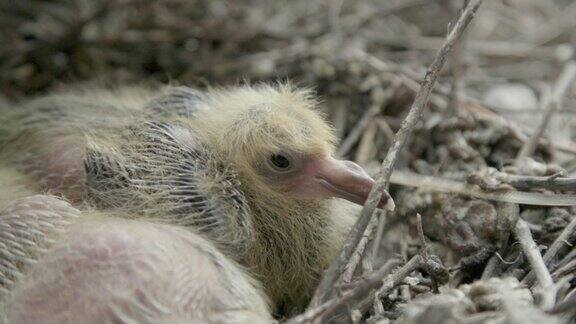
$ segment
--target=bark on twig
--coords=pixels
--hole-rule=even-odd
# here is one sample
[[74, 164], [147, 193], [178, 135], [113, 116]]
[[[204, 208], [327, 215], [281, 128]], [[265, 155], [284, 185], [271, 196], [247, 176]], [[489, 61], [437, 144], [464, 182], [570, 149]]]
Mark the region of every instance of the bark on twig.
[[385, 228], [387, 222], [386, 213], [385, 211], [379, 211], [381, 212], [377, 213], [378, 225], [376, 229], [376, 234], [373, 243], [373, 245], [371, 257], [374, 258], [379, 255], [382, 240], [384, 232], [384, 226]]
[[538, 188], [553, 190], [568, 191], [576, 191], [576, 178], [561, 178], [557, 175], [544, 177], [538, 176], [510, 175], [507, 175], [505, 178], [506, 183], [519, 190], [528, 190]]
[[350, 132], [347, 137], [343, 140], [336, 154], [338, 157], [342, 157], [346, 155], [358, 141], [366, 128], [370, 123], [370, 121], [380, 112], [380, 107], [376, 106], [372, 106], [371, 108], [366, 111], [362, 116], [358, 122]]
[[396, 136], [382, 164], [381, 170], [358, 219], [348, 236], [338, 256], [334, 259], [326, 270], [310, 304], [309, 308], [314, 308], [331, 297], [334, 283], [341, 272], [344, 265], [349, 259], [359, 242], [373, 216], [375, 209], [388, 185], [397, 157], [407, 141], [414, 128], [418, 122], [427, 103], [439, 73], [444, 64], [453, 45], [460, 37], [474, 16], [482, 1], [483, 0], [472, 0], [464, 10], [449, 34], [445, 42], [436, 55], [434, 60], [428, 69], [408, 114]]
[[551, 275], [546, 266], [538, 248], [531, 235], [530, 230], [526, 222], [519, 219], [514, 230], [516, 237], [521, 245], [522, 249], [534, 271], [542, 289], [542, 301], [541, 306], [546, 310], [550, 309], [555, 305], [556, 293], [556, 289]]
[[381, 287], [380, 291], [384, 294], [389, 292], [403, 281], [405, 277], [419, 268], [422, 264], [422, 260], [421, 256], [417, 255], [410, 259], [407, 263], [392, 274], [382, 281], [382, 278], [388, 270], [388, 267], [384, 266], [366, 278], [362, 280], [353, 288], [342, 293], [340, 297], [326, 301], [318, 306], [309, 309], [305, 312], [287, 321], [286, 324], [293, 324], [306, 323], [314, 321], [319, 321], [332, 315], [341, 307], [354, 300], [360, 298], [369, 294], [371, 289]]
[[[426, 240], [423, 229], [421, 216], [418, 212], [416, 216], [417, 218], [417, 229], [421, 247], [421, 253], [426, 271], [430, 274], [433, 272], [430, 270], [428, 261], [429, 259], [427, 248]], [[432, 286], [434, 293], [439, 293], [438, 285], [433, 275], [430, 276], [432, 282]]]
[[487, 200], [527, 205], [544, 206], [576, 206], [576, 195], [572, 194], [548, 194], [536, 192], [507, 191], [503, 192], [487, 192], [476, 188], [465, 183], [439, 177], [421, 175], [411, 172], [402, 170], [400, 171], [395, 171], [391, 178], [391, 183], [401, 185], [419, 188], [437, 192], [450, 193], [458, 194]]
[[[343, 139], [338, 150], [336, 154], [338, 157], [342, 157], [348, 154], [361, 137], [364, 131], [368, 126], [381, 111], [381, 107], [375, 105], [368, 109], [364, 113], [360, 119], [349, 133], [346, 138]], [[394, 94], [398, 88], [398, 83], [394, 83], [383, 93], [383, 102], [387, 101]]]
[[[556, 259], [563, 249], [565, 249], [567, 245], [575, 241], [576, 239], [576, 216], [564, 229], [548, 249], [544, 256], [543, 255], [543, 260], [546, 266], [549, 267], [553, 264], [551, 263]], [[531, 271], [523, 280], [526, 285], [530, 286], [534, 283], [535, 277], [534, 271]]]
[[[452, 89], [449, 107], [452, 115], [457, 115], [461, 106], [463, 101], [465, 88], [465, 80], [464, 76], [465, 74], [464, 57], [463, 59], [464, 54], [466, 38], [464, 33], [461, 38], [455, 43], [451, 56]], [[460, 8], [457, 8], [460, 1], [453, 1], [452, 6], [456, 8], [455, 12], [459, 12]], [[468, 1], [465, 1], [464, 6], [465, 7]]]
[[504, 271], [503, 266], [508, 263], [502, 258], [510, 249], [508, 242], [510, 238], [510, 230], [519, 217], [519, 206], [516, 204], [505, 203], [499, 204], [498, 213], [498, 223], [500, 247], [489, 260], [481, 276], [482, 281], [500, 275]]
[[378, 128], [378, 126], [373, 120], [367, 127], [360, 141], [355, 157], [355, 161], [360, 165], [364, 165], [370, 161], [374, 158], [376, 152], [376, 148], [374, 144]]
[[360, 261], [368, 243], [370, 236], [377, 224], [377, 220], [375, 217], [370, 223], [366, 229], [364, 234], [349, 261], [347, 265], [345, 266], [341, 281], [345, 284], [349, 284], [351, 281], [355, 271]]

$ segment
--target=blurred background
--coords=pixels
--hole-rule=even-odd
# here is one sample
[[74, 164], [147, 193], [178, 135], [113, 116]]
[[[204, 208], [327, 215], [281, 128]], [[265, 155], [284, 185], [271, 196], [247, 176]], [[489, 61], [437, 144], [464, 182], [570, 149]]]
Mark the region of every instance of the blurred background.
[[[99, 80], [113, 84], [124, 82], [170, 82], [201, 88], [250, 82], [288, 79], [298, 84], [315, 88], [320, 93], [341, 138], [350, 131], [367, 109], [386, 110], [391, 131], [395, 129], [421, 78], [463, 4], [464, 0], [238, 0], [232, 1], [210, 0], [0, 0], [0, 93], [4, 101], [38, 95], [70, 83]], [[530, 124], [538, 110], [538, 98], [545, 87], [556, 79], [565, 61], [572, 59], [576, 40], [576, 3], [570, 0], [494, 0], [485, 2], [466, 35], [465, 40], [444, 70], [432, 104], [443, 110], [449, 101], [461, 106], [462, 99], [447, 96], [454, 87], [461, 88], [456, 95], [498, 113]], [[576, 97], [570, 93], [565, 100], [561, 115], [576, 113]]]
[[[219, 0], [0, 0], [0, 93], [6, 101], [37, 95], [69, 83], [98, 80], [111, 83], [152, 81], [184, 84], [200, 88], [249, 82], [289, 79], [298, 84], [315, 88], [321, 95], [341, 138], [352, 129], [363, 112], [374, 106], [385, 108], [390, 117], [398, 117], [411, 101], [414, 90], [464, 2], [460, 0], [282, 0], [278, 1], [248, 0], [223, 1]], [[485, 2], [467, 34], [462, 50], [448, 62], [457, 68], [445, 67], [437, 93], [444, 98], [454, 86], [454, 78], [466, 92], [458, 95], [484, 103], [492, 110], [530, 121], [538, 110], [538, 98], [544, 84], [552, 82], [558, 75], [564, 62], [572, 58], [576, 39], [576, 3], [569, 0], [542, 1], [538, 0], [496, 0]], [[562, 114], [572, 114], [576, 109], [576, 97], [568, 95]], [[438, 106], [442, 98], [436, 97], [431, 101]], [[389, 123], [394, 130], [398, 120]], [[451, 78], [452, 72], [462, 77]]]
[[[388, 65], [383, 68], [394, 74], [398, 68], [419, 76], [440, 44], [456, 14], [463, 4], [462, 0], [288, 0], [281, 1], [245, 0], [226, 1], [209, 0], [0, 0], [0, 91], [9, 98], [36, 95], [60, 84], [97, 78], [111, 78], [134, 81], [151, 79], [163, 82], [175, 81], [197, 86], [288, 78], [317, 88], [326, 96], [356, 97], [354, 106], [364, 107], [374, 101], [368, 95], [382, 73], [365, 66], [366, 59], [359, 56], [363, 53], [373, 55]], [[576, 3], [569, 0], [542, 1], [538, 0], [494, 0], [485, 2], [467, 37], [468, 42], [464, 57], [468, 87], [479, 95], [496, 84], [513, 81], [536, 87], [538, 82], [555, 78], [563, 61], [571, 57], [576, 36]]]

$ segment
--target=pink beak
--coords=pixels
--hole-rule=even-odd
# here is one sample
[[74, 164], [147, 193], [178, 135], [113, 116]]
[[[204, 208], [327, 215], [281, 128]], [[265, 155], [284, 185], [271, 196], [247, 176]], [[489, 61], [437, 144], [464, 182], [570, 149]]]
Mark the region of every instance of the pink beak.
[[[318, 198], [322, 198], [335, 197], [344, 199], [360, 205], [364, 204], [374, 184], [374, 180], [365, 172], [363, 168], [351, 161], [337, 160], [330, 156], [318, 157], [309, 161], [305, 168], [301, 184], [298, 186], [303, 197]], [[386, 191], [380, 201], [377, 207], [389, 210], [394, 210], [395, 205], [392, 199]]]

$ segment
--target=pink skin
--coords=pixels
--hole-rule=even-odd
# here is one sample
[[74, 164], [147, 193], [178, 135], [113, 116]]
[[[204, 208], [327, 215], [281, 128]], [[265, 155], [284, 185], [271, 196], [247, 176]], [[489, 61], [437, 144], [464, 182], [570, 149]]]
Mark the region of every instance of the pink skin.
[[[334, 197], [341, 198], [360, 205], [364, 204], [374, 184], [374, 180], [365, 172], [363, 168], [351, 161], [338, 160], [330, 156], [324, 156], [320, 157], [316, 157], [306, 162], [301, 174], [295, 181], [294, 187], [296, 196], [303, 198], [327, 198]], [[379, 202], [378, 207], [390, 210], [394, 210], [394, 202], [386, 192]]]

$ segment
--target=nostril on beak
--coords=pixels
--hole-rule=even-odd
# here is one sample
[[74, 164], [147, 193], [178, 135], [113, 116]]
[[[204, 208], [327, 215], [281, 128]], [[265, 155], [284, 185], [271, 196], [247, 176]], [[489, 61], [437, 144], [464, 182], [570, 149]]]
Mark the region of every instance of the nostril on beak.
[[348, 169], [355, 173], [359, 175], [368, 176], [367, 172], [360, 166], [357, 164], [351, 161], [347, 161], [343, 162], [345, 163]]

